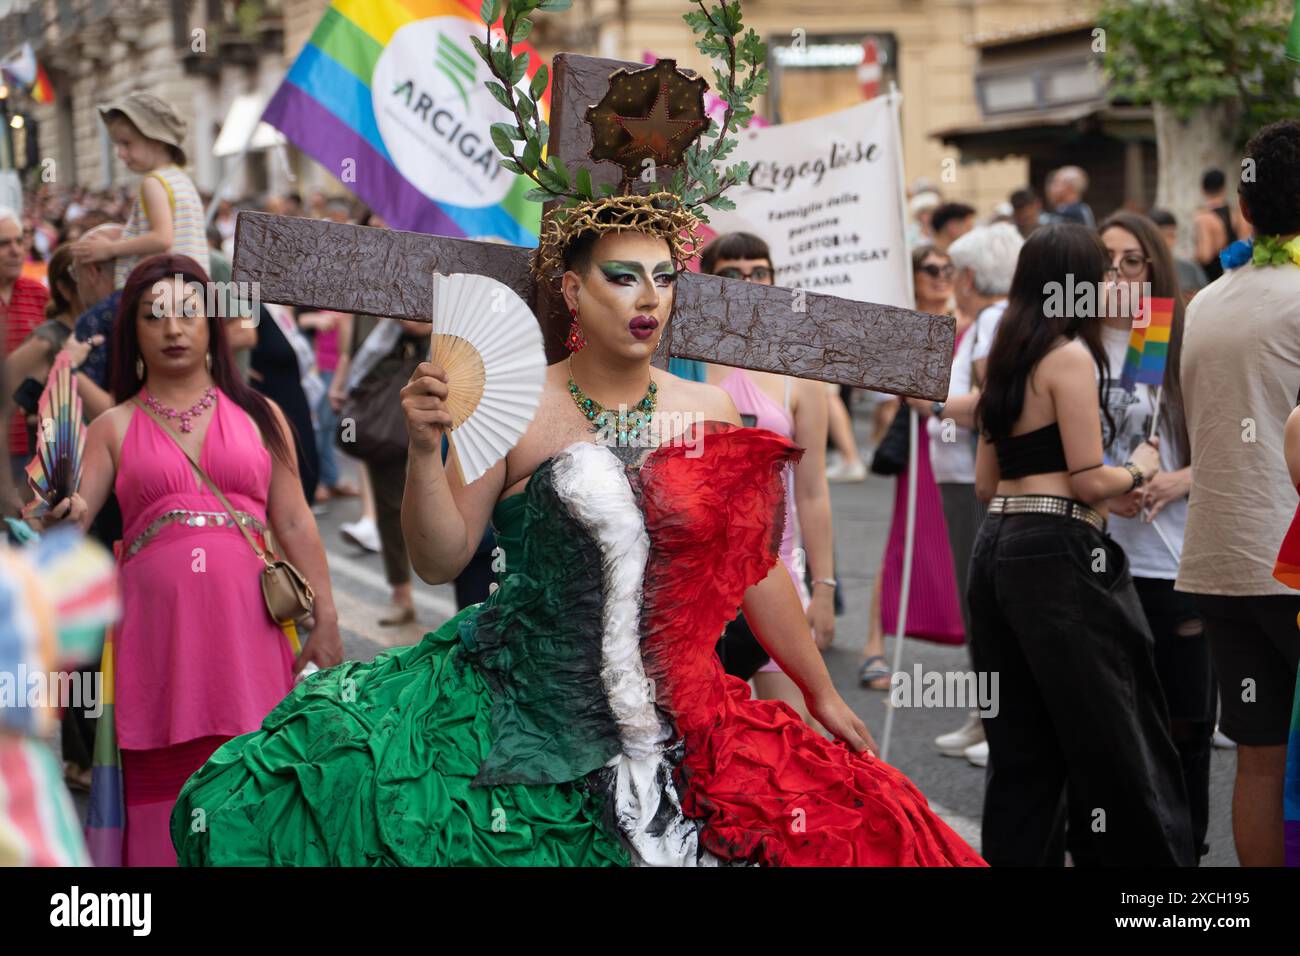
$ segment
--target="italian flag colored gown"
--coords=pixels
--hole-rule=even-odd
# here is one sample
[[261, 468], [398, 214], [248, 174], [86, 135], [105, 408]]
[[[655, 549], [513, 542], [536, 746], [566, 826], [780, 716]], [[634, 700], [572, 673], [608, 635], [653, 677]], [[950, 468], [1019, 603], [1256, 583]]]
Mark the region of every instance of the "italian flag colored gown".
[[498, 504], [493, 520], [507, 565], [491, 598], [462, 612], [414, 646], [322, 671], [300, 685], [267, 717], [261, 730], [229, 740], [185, 785], [171, 819], [181, 865], [984, 865], [979, 856], [931, 812], [921, 792], [896, 769], [817, 735], [783, 703], [749, 699], [748, 685], [724, 674], [713, 648], [749, 586], [763, 579], [776, 560], [783, 522], [783, 470], [801, 450], [775, 433], [706, 422], [689, 441], [643, 453], [639, 466], [609, 447], [579, 442], [540, 465], [523, 492]]

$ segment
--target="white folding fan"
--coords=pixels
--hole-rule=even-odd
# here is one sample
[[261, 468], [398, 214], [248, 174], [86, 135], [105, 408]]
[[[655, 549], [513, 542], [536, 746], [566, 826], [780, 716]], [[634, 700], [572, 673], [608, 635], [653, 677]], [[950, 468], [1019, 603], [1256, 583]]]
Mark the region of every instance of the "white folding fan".
[[447, 370], [448, 394], [445, 404], [453, 419], [449, 437], [465, 484], [471, 483], [500, 461], [522, 436], [536, 413], [544, 382], [546, 361], [542, 335], [536, 316], [511, 288], [492, 278], [473, 274], [433, 275], [433, 317], [430, 361]]

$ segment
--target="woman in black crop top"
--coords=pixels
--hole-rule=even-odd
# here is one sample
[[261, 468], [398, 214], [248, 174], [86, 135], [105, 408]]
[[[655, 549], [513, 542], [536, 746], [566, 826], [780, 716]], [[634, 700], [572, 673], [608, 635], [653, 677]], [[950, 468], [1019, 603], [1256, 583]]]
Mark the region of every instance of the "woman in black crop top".
[[984, 389], [976, 413], [981, 435], [976, 468], [977, 493], [991, 504], [972, 553], [968, 592], [972, 622], [971, 648], [976, 669], [999, 675], [998, 710], [983, 720], [990, 750], [983, 822], [983, 852], [992, 865], [1062, 865], [1065, 849], [1066, 799], [1075, 817], [1090, 820], [1087, 833], [1070, 835], [1077, 865], [1189, 865], [1195, 862], [1186, 796], [1151, 651], [1153, 640], [1139, 604], [1123, 551], [1105, 534], [1105, 501], [1140, 485], [1159, 470], [1156, 448], [1141, 444], [1123, 467], [1102, 464], [1103, 428], [1114, 428], [1099, 399], [1108, 379], [1099, 313], [1110, 263], [1098, 235], [1082, 226], [1061, 223], [1040, 228], [1025, 242], [988, 362]]

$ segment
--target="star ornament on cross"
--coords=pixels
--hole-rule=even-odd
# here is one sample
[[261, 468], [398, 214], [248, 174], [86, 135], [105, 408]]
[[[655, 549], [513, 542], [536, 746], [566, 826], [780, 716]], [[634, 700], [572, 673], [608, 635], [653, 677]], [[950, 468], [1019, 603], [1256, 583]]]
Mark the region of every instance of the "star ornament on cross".
[[673, 166], [682, 164], [685, 153], [710, 125], [704, 105], [707, 82], [701, 77], [692, 78], [677, 69], [675, 59], [661, 59], [650, 67], [634, 70], [618, 69], [608, 78], [609, 86], [602, 99], [585, 112], [593, 133], [590, 157], [595, 162], [610, 161], [618, 164], [630, 180], [641, 172], [639, 164], [644, 158], [653, 158], [658, 165]]
[[[674, 165], [680, 162], [683, 150], [688, 147], [693, 134], [705, 127], [705, 120], [675, 119], [669, 117], [667, 83], [661, 81], [656, 99], [650, 113], [644, 117], [630, 117], [616, 116], [615, 119], [631, 138], [630, 142], [618, 152], [617, 159], [624, 160], [647, 152], [653, 154], [657, 162], [664, 165]], [[676, 143], [682, 137], [688, 137], [684, 143]]]

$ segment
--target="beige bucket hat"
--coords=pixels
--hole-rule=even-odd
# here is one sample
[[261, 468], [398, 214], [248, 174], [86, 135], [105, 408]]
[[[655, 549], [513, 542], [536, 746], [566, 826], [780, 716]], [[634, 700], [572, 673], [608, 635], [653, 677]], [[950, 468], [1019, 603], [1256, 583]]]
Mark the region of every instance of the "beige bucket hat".
[[186, 161], [182, 143], [187, 130], [187, 123], [168, 102], [151, 93], [136, 91], [114, 102], [99, 104], [97, 108], [103, 121], [107, 123], [113, 111], [122, 113], [135, 125], [142, 135], [175, 147], [180, 154], [178, 165], [184, 166]]

